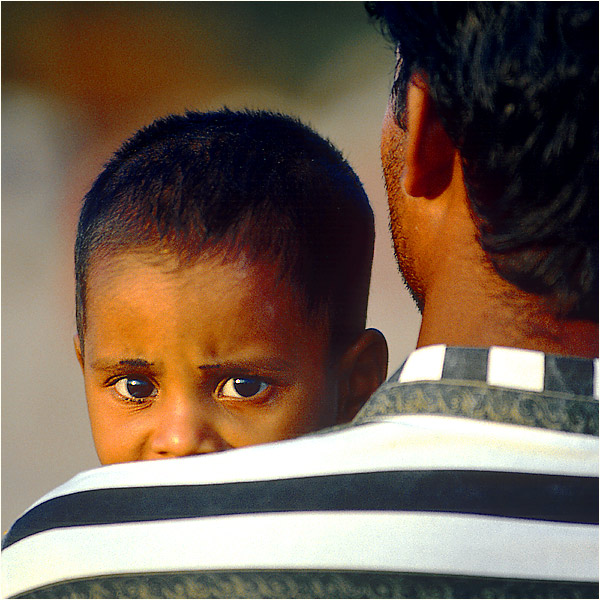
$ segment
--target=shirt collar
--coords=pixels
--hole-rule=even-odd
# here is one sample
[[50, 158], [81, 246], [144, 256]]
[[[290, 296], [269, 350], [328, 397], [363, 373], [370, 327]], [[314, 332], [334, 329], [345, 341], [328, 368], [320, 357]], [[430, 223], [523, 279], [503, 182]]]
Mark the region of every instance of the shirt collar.
[[396, 382], [435, 381], [448, 379], [486, 382], [490, 385], [513, 389], [538, 392], [548, 391], [561, 392], [582, 396], [592, 396], [598, 400], [598, 359], [585, 359], [567, 356], [549, 355], [539, 351], [493, 346], [489, 348], [481, 348], [449, 347], [445, 345], [433, 345], [420, 348], [412, 352], [396, 374]]
[[420, 348], [410, 354], [400, 369], [370, 399], [354, 421], [360, 422], [375, 416], [423, 413], [453, 415], [577, 432], [598, 434], [598, 407], [599, 375], [598, 360], [546, 354], [539, 351], [494, 346], [489, 348], [467, 348], [433, 345]]

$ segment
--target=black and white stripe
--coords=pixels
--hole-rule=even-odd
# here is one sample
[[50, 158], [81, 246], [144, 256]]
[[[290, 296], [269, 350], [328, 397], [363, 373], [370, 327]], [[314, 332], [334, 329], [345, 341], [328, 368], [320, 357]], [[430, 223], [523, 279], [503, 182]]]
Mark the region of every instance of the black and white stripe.
[[394, 378], [398, 382], [437, 381], [444, 379], [485, 382], [489, 385], [512, 389], [539, 392], [545, 391], [593, 397], [598, 400], [599, 386], [599, 376], [598, 359], [589, 359], [545, 354], [538, 351], [502, 347], [480, 348], [466, 348], [448, 347], [444, 345], [433, 345], [420, 348], [412, 353]]
[[349, 512], [278, 513], [156, 521], [68, 528], [40, 533], [11, 546], [12, 553], [2, 570], [13, 569], [11, 577], [4, 589], [6, 596], [59, 582], [122, 574], [178, 572], [185, 571], [223, 571], [240, 569], [301, 570], [307, 569], [455, 575], [534, 580], [586, 582], [597, 580], [597, 529], [591, 526], [467, 515], [364, 511], [359, 513]]
[[455, 513], [585, 524], [598, 524], [597, 479], [589, 477], [482, 471], [411, 470], [345, 474], [300, 478], [205, 485], [155, 486], [92, 490], [74, 493], [49, 500], [35, 507], [15, 523], [3, 541], [3, 549], [28, 536], [53, 528], [247, 514], [298, 512], [388, 511], [409, 511]]
[[63, 582], [148, 573], [181, 572], [234, 572], [242, 566], [247, 570], [407, 573], [552, 581], [591, 582], [598, 580], [597, 472], [598, 440], [593, 436], [532, 429], [524, 440], [522, 427], [452, 417], [413, 414], [296, 440], [186, 459], [113, 465], [84, 473], [41, 500], [16, 523], [6, 538], [2, 555], [3, 593], [8, 596]]

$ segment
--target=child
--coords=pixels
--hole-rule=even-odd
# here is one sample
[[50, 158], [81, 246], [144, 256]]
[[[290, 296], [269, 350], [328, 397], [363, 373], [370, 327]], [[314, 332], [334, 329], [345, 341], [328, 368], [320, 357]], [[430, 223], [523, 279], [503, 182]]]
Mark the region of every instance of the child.
[[364, 330], [374, 237], [372, 212], [359, 180], [337, 150], [304, 125], [286, 116], [265, 112], [225, 110], [166, 117], [135, 134], [113, 157], [87, 194], [80, 217], [75, 250], [77, 333], [74, 346], [83, 371], [90, 420], [98, 456], [103, 464], [190, 455], [285, 439], [351, 420], [386, 375], [387, 350], [384, 338], [377, 330]]

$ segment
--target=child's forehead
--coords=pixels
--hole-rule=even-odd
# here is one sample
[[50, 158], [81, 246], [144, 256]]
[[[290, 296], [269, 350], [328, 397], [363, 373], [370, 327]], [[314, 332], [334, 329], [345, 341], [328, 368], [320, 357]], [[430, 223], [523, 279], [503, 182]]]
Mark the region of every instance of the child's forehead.
[[304, 312], [304, 295], [288, 278], [283, 276], [275, 262], [264, 259], [254, 259], [242, 252], [235, 255], [219, 252], [204, 253], [192, 259], [181, 256], [162, 247], [150, 248], [144, 247], [95, 254], [90, 261], [87, 288], [88, 301], [95, 294], [105, 294], [108, 288], [130, 288], [151, 292], [153, 288], [170, 289], [184, 293], [214, 293], [224, 305], [247, 290], [252, 290], [255, 295], [265, 300], [275, 297]]
[[193, 273], [199, 274], [210, 271], [235, 274], [240, 278], [252, 276], [259, 272], [274, 272], [274, 264], [267, 261], [250, 260], [246, 253], [240, 252], [234, 255], [223, 250], [217, 249], [199, 253], [194, 256], [188, 256], [163, 246], [156, 246], [104, 249], [93, 254], [89, 262], [89, 279], [102, 272], [115, 276], [126, 274], [134, 271], [139, 274], [145, 271], [149, 273], [160, 273], [174, 277], [193, 277]]
[[309, 314], [302, 296], [286, 280], [276, 277], [271, 264], [255, 261], [227, 261], [220, 256], [204, 257], [191, 263], [182, 264], [175, 256], [147, 252], [116, 252], [102, 261], [97, 260], [91, 265], [87, 292], [88, 335], [98, 336], [100, 332], [115, 331], [122, 335], [133, 336], [134, 331], [145, 331], [157, 319], [162, 321], [167, 332], [179, 331], [197, 341], [209, 338], [222, 346], [232, 337], [240, 342], [259, 339], [294, 344], [294, 339], [311, 334], [322, 340], [325, 331], [329, 330], [328, 320], [325, 316]]

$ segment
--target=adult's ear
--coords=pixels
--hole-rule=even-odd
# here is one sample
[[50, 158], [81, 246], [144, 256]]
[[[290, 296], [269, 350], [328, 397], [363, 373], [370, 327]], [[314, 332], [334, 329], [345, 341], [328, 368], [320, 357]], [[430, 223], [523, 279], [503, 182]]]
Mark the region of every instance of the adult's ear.
[[388, 350], [386, 341], [382, 333], [375, 329], [367, 329], [361, 335], [357, 341], [346, 350], [339, 363], [338, 400], [338, 409], [337, 424], [350, 422], [377, 388], [384, 382], [387, 375], [388, 357]]
[[75, 333], [73, 339], [75, 352], [79, 363], [81, 367], [81, 368], [83, 372], [84, 367], [84, 363], [80, 339], [77, 333]]
[[429, 93], [428, 85], [422, 77], [415, 75], [409, 83], [406, 102], [407, 118], [407, 144], [405, 158], [405, 171], [403, 175], [403, 184], [406, 193], [413, 197], [436, 198], [447, 188], [451, 181], [456, 151], [441, 122]]

